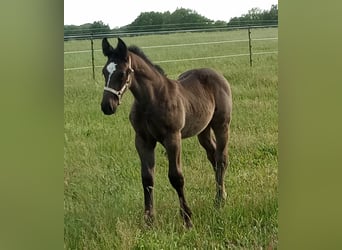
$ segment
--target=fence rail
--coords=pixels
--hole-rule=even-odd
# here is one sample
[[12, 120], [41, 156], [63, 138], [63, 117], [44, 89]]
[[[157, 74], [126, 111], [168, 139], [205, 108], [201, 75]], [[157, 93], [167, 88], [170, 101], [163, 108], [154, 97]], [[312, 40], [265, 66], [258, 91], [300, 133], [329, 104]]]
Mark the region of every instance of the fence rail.
[[[148, 46], [143, 46], [140, 48], [145, 49], [164, 48], [178, 47], [193, 46], [203, 45], [220, 44], [226, 43], [245, 42], [249, 42], [249, 39], [244, 39], [242, 40], [227, 40], [208, 42], [193, 43], [177, 44], [158, 45]], [[93, 50], [82, 50], [78, 51], [65, 51], [64, 54], [71, 54], [84, 53], [88, 53], [92, 51]], [[278, 38], [277, 37], [273, 37], [271, 38], [265, 38], [253, 39], [253, 41], [261, 41], [274, 40], [278, 40]], [[100, 49], [97, 49], [93, 51], [95, 52], [99, 52], [103, 50]]]
[[73, 35], [64, 36], [64, 41], [71, 40], [82, 40], [97, 39], [101, 39], [104, 37], [110, 38], [119, 36], [123, 37], [128, 36], [136, 36], [145, 35], [164, 34], [181, 33], [192, 32], [203, 32], [224, 31], [244, 29], [268, 28], [275, 27], [273, 28], [278, 27], [278, 24], [271, 24], [269, 25], [256, 25], [244, 26], [240, 26], [226, 27], [228, 26], [221, 27], [201, 28], [187, 29], [165, 30], [158, 30], [142, 31], [129, 31], [131, 32], [123, 31], [117, 31], [102, 33], [93, 34]]
[[[248, 42], [247, 48], [248, 46], [249, 53], [234, 54], [226, 55], [222, 55], [206, 57], [201, 57], [185, 58], [156, 61], [154, 62], [160, 64], [165, 63], [180, 62], [189, 61], [204, 60], [213, 59], [228, 58], [249, 56], [250, 65], [252, 68], [253, 62], [253, 55], [277, 54], [279, 51], [271, 51], [253, 52], [252, 47], [252, 41], [267, 41], [278, 40], [278, 37], [268, 37], [251, 39], [251, 28], [259, 28], [262, 26], [252, 26], [248, 28], [247, 39], [229, 40], [214, 41], [206, 42], [185, 43], [181, 44], [169, 44], [161, 45], [143, 46], [140, 48], [145, 49], [152, 49], [161, 48], [180, 47], [192, 46], [207, 45], [218, 44], [231, 43]], [[91, 53], [92, 65], [80, 67], [66, 68], [63, 70], [66, 71], [92, 69], [93, 75], [93, 79], [95, 79], [95, 68], [103, 67], [95, 65], [94, 60], [94, 52], [99, 52], [103, 50], [99, 49], [94, 50], [93, 45], [93, 40], [102, 37], [111, 37], [103, 34], [100, 36], [91, 36], [89, 37], [91, 44], [91, 49], [89, 50], [68, 51], [64, 51], [64, 55], [70, 54], [87, 53]], [[262, 28], [266, 28], [264, 25]], [[268, 29], [271, 26], [267, 26]], [[116, 33], [115, 36], [119, 36]], [[182, 32], [187, 32], [186, 30]]]
[[[173, 59], [169, 60], [155, 61], [156, 64], [169, 63], [175, 62], [192, 61], [200, 60], [217, 59], [224, 58], [237, 57], [250, 56], [249, 52], [244, 54], [240, 54], [224, 55], [219, 56], [203, 57], [188, 58], [180, 59]], [[67, 68], [63, 70], [65, 71], [78, 70], [88, 69], [92, 69], [94, 67], [92, 66], [86, 66], [84, 67]], [[266, 52], [258, 52], [252, 53], [255, 55], [275, 54], [279, 53], [277, 52], [279, 51], [270, 51]], [[97, 65], [93, 66], [96, 68], [100, 68], [104, 66], [95, 66]]]

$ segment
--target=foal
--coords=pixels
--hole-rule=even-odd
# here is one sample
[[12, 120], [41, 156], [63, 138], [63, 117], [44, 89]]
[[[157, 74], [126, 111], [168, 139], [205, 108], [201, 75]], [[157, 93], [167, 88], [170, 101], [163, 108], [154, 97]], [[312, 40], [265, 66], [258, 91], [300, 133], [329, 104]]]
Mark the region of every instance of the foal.
[[145, 213], [145, 219], [147, 223], [152, 223], [154, 214], [153, 203], [154, 169], [155, 165], [155, 149], [157, 141], [165, 147], [169, 163], [168, 176], [171, 184], [175, 189], [178, 195], [180, 204], [180, 212], [185, 224], [188, 228], [192, 227], [191, 217], [192, 213], [187, 203], [184, 192], [184, 179], [181, 166], [181, 139], [197, 135], [199, 141], [206, 151], [208, 159], [211, 163], [215, 172], [216, 186], [216, 203], [221, 204], [226, 197], [224, 182], [224, 177], [228, 162], [228, 134], [232, 111], [232, 96], [229, 84], [224, 77], [213, 70], [207, 68], [190, 70], [181, 74], [177, 80], [168, 79], [160, 67], [153, 64], [138, 47], [128, 47], [119, 37], [115, 50], [109, 43], [105, 37], [102, 42], [102, 49], [104, 54], [108, 59], [103, 69], [105, 84], [101, 107], [104, 114], [109, 115], [113, 114], [120, 103], [123, 93], [129, 88], [135, 99], [130, 114], [130, 121], [135, 131], [135, 145], [141, 161], [141, 176], [144, 193]]

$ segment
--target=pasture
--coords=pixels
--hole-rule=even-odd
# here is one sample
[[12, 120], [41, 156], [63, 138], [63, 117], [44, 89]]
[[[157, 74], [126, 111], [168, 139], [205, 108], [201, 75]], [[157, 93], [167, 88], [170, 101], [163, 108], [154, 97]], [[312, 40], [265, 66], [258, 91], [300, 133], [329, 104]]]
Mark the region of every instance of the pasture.
[[[100, 67], [96, 68], [96, 83], [92, 78], [91, 69], [68, 71], [64, 72], [64, 249], [245, 249], [276, 248], [278, 243], [278, 178], [278, 54], [253, 55], [253, 67], [249, 66], [249, 56], [170, 62], [161, 61], [248, 53], [248, 42], [202, 44], [202, 43], [229, 40], [247, 40], [247, 30], [189, 33], [127, 37], [122, 38], [126, 44], [139, 46], [153, 62], [158, 62], [170, 78], [175, 79], [180, 74], [188, 69], [200, 67], [211, 67], [222, 73], [230, 83], [233, 95], [233, 117], [230, 129], [229, 154], [229, 165], [225, 180], [228, 195], [225, 206], [220, 209], [214, 209], [215, 187], [214, 173], [203, 148], [199, 144], [196, 137], [184, 140], [182, 146], [182, 163], [188, 204], [192, 208], [194, 228], [188, 231], [184, 228], [179, 212], [179, 204], [177, 195], [168, 180], [168, 162], [163, 147], [159, 144], [156, 149], [155, 198], [156, 221], [152, 228], [146, 227], [143, 218], [143, 193], [140, 174], [140, 161], [134, 146], [134, 132], [127, 117], [134, 97], [127, 91], [115, 115], [111, 116], [104, 116], [100, 108], [104, 83]], [[253, 52], [278, 51], [278, 40], [257, 40], [261, 38], [277, 37], [278, 28], [252, 29]], [[64, 68], [80, 67], [92, 65], [90, 53], [65, 54]], [[85, 50], [90, 49], [90, 41], [66, 41], [64, 51]], [[95, 65], [104, 65], [106, 60], [101, 51], [95, 51]], [[165, 47], [157, 48], [151, 46], [200, 43], [196, 45]], [[95, 49], [101, 49], [101, 40], [94, 40]], [[116, 38], [111, 38], [110, 42], [116, 45]]]

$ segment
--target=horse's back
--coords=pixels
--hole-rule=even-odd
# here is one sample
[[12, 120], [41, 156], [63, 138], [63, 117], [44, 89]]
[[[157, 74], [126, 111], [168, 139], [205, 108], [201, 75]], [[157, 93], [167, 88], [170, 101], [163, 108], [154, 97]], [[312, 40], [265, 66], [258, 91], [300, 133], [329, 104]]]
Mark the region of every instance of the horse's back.
[[231, 110], [232, 102], [232, 95], [230, 86], [227, 80], [223, 75], [212, 69], [208, 68], [201, 68], [197, 69], [192, 69], [185, 72], [181, 74], [178, 78], [179, 83], [187, 90], [190, 92], [196, 93], [200, 89], [203, 91], [207, 92], [213, 96], [215, 102], [219, 102], [223, 101], [227, 102], [226, 105], [228, 105]]
[[231, 92], [230, 87], [228, 82], [223, 75], [214, 70], [210, 68], [201, 68], [197, 69], [192, 69], [185, 72], [181, 74], [178, 78], [178, 80], [183, 87], [188, 88], [196, 88], [195, 84], [200, 84], [204, 87], [213, 91], [218, 90], [223, 91], [229, 95], [227, 96], [231, 96]]

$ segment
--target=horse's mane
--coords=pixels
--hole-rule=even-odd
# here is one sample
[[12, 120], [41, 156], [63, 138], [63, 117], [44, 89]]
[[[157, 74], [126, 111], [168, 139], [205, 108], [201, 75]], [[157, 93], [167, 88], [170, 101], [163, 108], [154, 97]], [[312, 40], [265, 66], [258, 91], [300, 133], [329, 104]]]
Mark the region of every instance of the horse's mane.
[[165, 72], [164, 71], [160, 66], [153, 63], [152, 62], [144, 53], [139, 47], [135, 46], [131, 46], [127, 48], [129, 51], [135, 54], [141, 58], [148, 64], [153, 67], [161, 74], [165, 76], [166, 76]]

